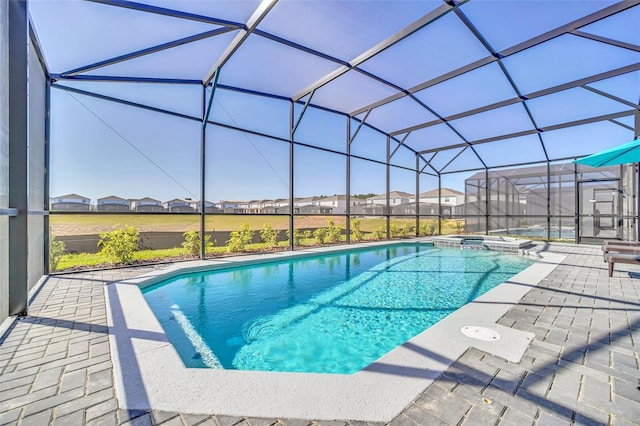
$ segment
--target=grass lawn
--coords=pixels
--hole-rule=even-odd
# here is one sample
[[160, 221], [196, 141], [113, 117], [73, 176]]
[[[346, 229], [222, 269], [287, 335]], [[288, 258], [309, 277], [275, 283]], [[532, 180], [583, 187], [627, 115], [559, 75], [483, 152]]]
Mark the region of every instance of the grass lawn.
[[[115, 215], [89, 214], [71, 214], [60, 215], [52, 214], [49, 219], [53, 235], [78, 235], [97, 234], [114, 229], [118, 225], [126, 225], [133, 226], [141, 232], [183, 232], [200, 229], [200, 217], [196, 215], [135, 214]], [[209, 215], [206, 219], [206, 230], [217, 230], [221, 231], [239, 229], [242, 223], [248, 223], [254, 229], [261, 229], [264, 224], [268, 222], [276, 229], [287, 229], [289, 218], [285, 216], [266, 216], [248, 215], [244, 216], [226, 215]]]
[[[98, 234], [102, 232], [113, 230], [117, 225], [128, 225], [133, 226], [141, 232], [185, 232], [191, 230], [199, 230], [200, 224], [200, 217], [196, 215], [140, 214], [109, 215], [97, 214], [54, 214], [50, 214], [50, 224], [52, 231], [55, 236]], [[248, 223], [252, 229], [257, 230], [261, 229], [265, 223], [270, 223], [274, 229], [284, 230], [288, 228], [290, 218], [286, 216], [252, 215], [207, 215], [206, 220], [206, 230], [227, 231], [239, 229], [243, 223]], [[296, 228], [315, 228], [327, 226], [328, 219], [333, 218], [337, 226], [345, 227], [344, 217], [317, 216], [294, 216], [294, 224]], [[359, 218], [361, 224], [360, 229], [364, 232], [371, 232], [377, 228], [386, 226], [386, 219], [382, 217]], [[392, 223], [406, 223], [410, 225], [415, 225], [415, 218], [393, 218]], [[447, 222], [452, 220], [443, 220], [443, 228]]]

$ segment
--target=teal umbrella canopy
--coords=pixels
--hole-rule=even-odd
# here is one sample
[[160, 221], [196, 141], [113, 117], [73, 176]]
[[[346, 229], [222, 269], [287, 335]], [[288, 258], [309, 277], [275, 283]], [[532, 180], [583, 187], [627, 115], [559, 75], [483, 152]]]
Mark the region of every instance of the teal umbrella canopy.
[[632, 141], [609, 149], [601, 152], [590, 155], [574, 161], [577, 164], [583, 164], [595, 167], [600, 167], [624, 164], [640, 162], [640, 139], [636, 139]]

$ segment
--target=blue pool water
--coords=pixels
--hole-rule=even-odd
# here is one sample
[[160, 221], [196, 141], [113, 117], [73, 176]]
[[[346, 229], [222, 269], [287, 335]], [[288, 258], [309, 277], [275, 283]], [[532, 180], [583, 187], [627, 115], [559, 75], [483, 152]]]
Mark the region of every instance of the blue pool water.
[[436, 248], [430, 245], [417, 243], [370, 248], [314, 257], [182, 275], [144, 289], [144, 296], [187, 367], [202, 367], [249, 370], [341, 373], [346, 374], [358, 371], [451, 313], [532, 264], [530, 260], [514, 255], [485, 250], [467, 250]]

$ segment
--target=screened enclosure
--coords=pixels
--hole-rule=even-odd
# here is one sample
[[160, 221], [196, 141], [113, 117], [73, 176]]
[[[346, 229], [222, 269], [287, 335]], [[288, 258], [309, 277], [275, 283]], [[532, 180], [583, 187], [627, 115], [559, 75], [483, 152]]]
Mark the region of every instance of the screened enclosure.
[[35, 0], [2, 2], [1, 63], [6, 66], [0, 108], [2, 114], [0, 196], [2, 318], [26, 310], [26, 293], [46, 272], [108, 266], [99, 256], [102, 235], [126, 225], [136, 229], [141, 262], [260, 251], [452, 233], [494, 234], [583, 243], [611, 239], [638, 240], [638, 164], [593, 169], [571, 161], [640, 137], [640, 1], [313, 1]]

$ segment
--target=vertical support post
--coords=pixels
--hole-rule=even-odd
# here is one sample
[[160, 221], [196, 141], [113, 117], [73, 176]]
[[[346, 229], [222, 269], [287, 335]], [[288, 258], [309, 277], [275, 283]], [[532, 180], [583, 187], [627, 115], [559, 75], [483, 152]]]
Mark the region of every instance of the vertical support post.
[[441, 181], [441, 175], [438, 171], [438, 235], [442, 235], [442, 211], [441, 194], [441, 190], [442, 186]]
[[387, 240], [391, 239], [390, 230], [391, 211], [390, 198], [390, 160], [391, 156], [390, 149], [390, 137], [391, 136], [387, 135], [386, 142], [386, 224]]
[[[637, 234], [637, 240], [635, 241], [640, 241], [640, 196], [638, 196], [640, 189], [640, 162], [635, 164], [635, 181], [633, 185], [633, 195], [636, 199], [635, 208], [635, 223]], [[634, 135], [634, 139], [640, 139], [640, 112], [636, 111], [634, 118], [634, 126], [635, 130]]]
[[346, 192], [345, 196], [346, 204], [346, 243], [349, 244], [351, 243], [351, 222], [350, 218], [351, 214], [351, 198], [350, 191], [351, 171], [351, 155], [350, 151], [351, 139], [350, 131], [351, 117], [347, 115], [346, 120], [346, 177], [345, 188]]
[[289, 242], [289, 247], [292, 252], [294, 249], [294, 180], [294, 134], [295, 130], [294, 113], [294, 102], [290, 100], [290, 136], [289, 159], [289, 233], [290, 237]]
[[51, 83], [50, 79], [47, 78], [45, 89], [45, 117], [44, 150], [44, 167], [45, 167], [43, 179], [44, 179], [43, 203], [45, 214], [43, 218], [44, 240], [43, 254], [44, 264], [44, 272], [46, 276], [51, 272], [49, 269], [50, 225], [50, 219], [49, 215], [50, 205], [49, 199], [50, 195], [49, 189], [50, 175], [49, 171], [50, 167], [50, 127]]
[[206, 85], [202, 85], [202, 115], [203, 119], [201, 131], [200, 156], [200, 237], [200, 258], [204, 260], [206, 256], [205, 231], [206, 227], [205, 208], [205, 182], [206, 152], [206, 142], [207, 112]]
[[[495, 205], [497, 205], [498, 209], [497, 209], [499, 214], [500, 208], [500, 185], [501, 177], [497, 175], [496, 180], [496, 187], [494, 191], [496, 195], [496, 201]], [[505, 208], [504, 206], [505, 212], [504, 211], [505, 217], [505, 221], [504, 226], [506, 229], [508, 234], [509, 230], [509, 222], [506, 207], [507, 200], [506, 199], [506, 190], [505, 192]], [[498, 214], [498, 218], [494, 218], [494, 223], [496, 223], [496, 219], [497, 219], [499, 224], [500, 219]], [[505, 187], [506, 185], [506, 178], [505, 180]]]
[[[614, 200], [617, 201], [616, 209], [613, 210], [617, 212], [616, 218], [615, 216], [616, 234], [617, 238], [624, 240], [626, 234], [624, 227], [624, 198], [622, 195], [624, 194], [623, 187], [624, 167], [626, 166], [622, 164], [618, 166], [618, 176], [620, 177], [617, 181], [617, 195]], [[631, 238], [630, 232], [628, 238]]]
[[490, 186], [489, 175], [488, 168], [485, 168], [485, 235], [489, 235], [490, 215]]
[[200, 258], [205, 260], [206, 254], [205, 233], [206, 227], [206, 192], [205, 188], [206, 176], [206, 130], [214, 99], [221, 68], [216, 68], [215, 77], [213, 82], [211, 95], [208, 104], [206, 97], [206, 84], [203, 85], [202, 100], [202, 114], [203, 118], [201, 134], [200, 172], [201, 177], [200, 186]]
[[[547, 171], [546, 175], [547, 179], [546, 185], [547, 189], [547, 228], [547, 241], [551, 241], [551, 182], [551, 171], [550, 164], [551, 163], [547, 162]], [[559, 236], [560, 238], [560, 233]]]
[[28, 30], [27, 1], [9, 0], [8, 4], [9, 20], [8, 36], [9, 42], [9, 124], [9, 189], [8, 196], [9, 208], [17, 209], [17, 215], [9, 218], [9, 264], [8, 268], [9, 284], [9, 315], [26, 315], [28, 307], [28, 220], [28, 97]]
[[419, 158], [420, 158], [418, 154], [416, 154], [416, 161], [415, 165], [416, 169], [416, 189], [415, 187], [416, 201], [415, 206], [416, 216], [415, 235], [417, 238], [420, 234], [420, 213], [419, 209], [420, 205], [420, 200], [419, 196], [420, 192], [420, 167]]
[[[563, 180], [562, 173], [558, 177], [558, 184], [557, 193], [556, 197], [557, 197], [556, 205], [559, 206], [559, 211], [557, 212], [559, 224], [559, 237], [563, 236], [562, 235], [562, 225], [563, 221], [562, 214], [562, 204]], [[553, 208], [550, 208], [550, 215], [554, 215]], [[548, 184], [551, 185], [551, 171], [549, 175], [550, 179]]]
[[581, 230], [580, 227], [580, 209], [581, 197], [579, 185], [578, 180], [578, 165], [574, 163], [574, 219], [575, 239], [574, 241], [577, 245], [580, 241]]
[[635, 178], [632, 186], [634, 189], [634, 195], [633, 195], [636, 199], [635, 210], [634, 214], [635, 218], [635, 224], [637, 232], [637, 237], [636, 241], [640, 242], [640, 196], [637, 195], [640, 190], [640, 163], [635, 163], [635, 172], [636, 170]]

